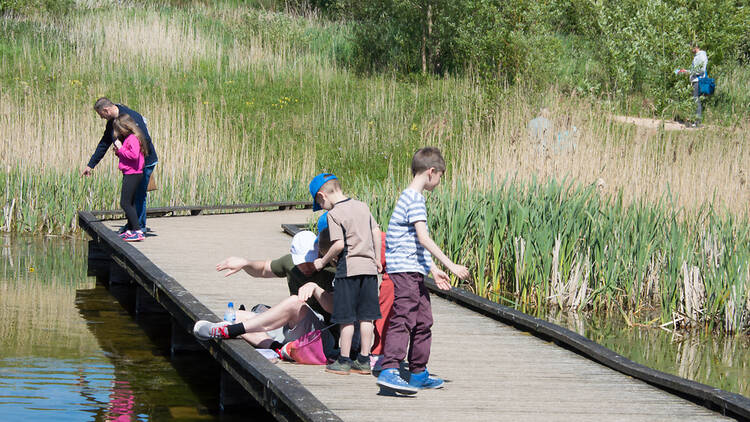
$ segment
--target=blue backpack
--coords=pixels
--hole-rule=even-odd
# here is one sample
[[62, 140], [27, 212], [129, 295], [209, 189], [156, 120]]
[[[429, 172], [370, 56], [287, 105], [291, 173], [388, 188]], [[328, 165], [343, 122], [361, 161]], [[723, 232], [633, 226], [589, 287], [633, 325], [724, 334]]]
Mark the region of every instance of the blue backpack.
[[704, 76], [698, 78], [699, 92], [702, 95], [712, 95], [715, 90], [715, 81], [713, 78], [709, 78], [706, 73]]

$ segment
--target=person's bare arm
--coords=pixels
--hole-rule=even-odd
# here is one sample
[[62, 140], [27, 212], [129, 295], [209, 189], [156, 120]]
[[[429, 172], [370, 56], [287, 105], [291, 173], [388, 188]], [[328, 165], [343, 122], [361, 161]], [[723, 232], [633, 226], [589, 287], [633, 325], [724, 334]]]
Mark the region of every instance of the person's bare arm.
[[378, 227], [374, 227], [372, 230], [373, 240], [373, 245], [375, 253], [375, 258], [378, 272], [381, 273], [383, 272], [383, 268], [381, 258], [381, 244], [382, 240], [381, 237], [381, 233]]
[[229, 276], [243, 270], [252, 277], [265, 278], [272, 278], [276, 276], [271, 269], [271, 261], [252, 261], [242, 258], [233, 256], [226, 259], [216, 265], [216, 270], [219, 271], [227, 270], [224, 276]]
[[468, 270], [465, 266], [456, 264], [448, 258], [431, 238], [429, 235], [425, 221], [418, 221], [414, 223], [418, 240], [422, 246], [426, 249], [447, 268], [460, 279], [465, 280], [470, 277]]
[[329, 313], [333, 313], [333, 294], [324, 290], [322, 287], [313, 282], [308, 282], [300, 288], [297, 295], [301, 300], [306, 302], [310, 297], [315, 297], [321, 307]]
[[330, 262], [342, 252], [345, 246], [343, 239], [337, 239], [331, 246], [326, 254], [321, 258], [317, 258], [314, 262], [315, 269], [319, 271], [322, 269]]

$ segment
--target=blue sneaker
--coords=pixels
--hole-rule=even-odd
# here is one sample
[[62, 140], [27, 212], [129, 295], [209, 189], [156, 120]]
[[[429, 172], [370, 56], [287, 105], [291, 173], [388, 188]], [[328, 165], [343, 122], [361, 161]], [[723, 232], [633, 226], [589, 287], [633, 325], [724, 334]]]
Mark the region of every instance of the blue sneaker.
[[409, 381], [409, 385], [421, 389], [434, 389], [443, 388], [444, 380], [436, 376], [431, 376], [426, 369], [420, 373], [412, 373]]
[[420, 389], [409, 384], [400, 376], [398, 368], [389, 368], [381, 371], [377, 380], [377, 385], [402, 394], [416, 394]]

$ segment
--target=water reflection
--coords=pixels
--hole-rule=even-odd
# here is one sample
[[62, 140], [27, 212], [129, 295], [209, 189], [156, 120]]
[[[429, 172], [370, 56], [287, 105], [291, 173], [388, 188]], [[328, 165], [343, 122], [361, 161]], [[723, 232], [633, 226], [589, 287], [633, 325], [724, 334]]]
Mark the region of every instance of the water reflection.
[[[137, 323], [104, 288], [86, 276], [86, 242], [79, 240], [43, 239], [13, 239], [2, 237], [2, 256], [0, 260], [0, 336], [0, 415], [2, 420], [49, 420], [62, 421], [237, 420], [247, 415], [221, 415], [218, 410], [218, 369], [201, 360], [199, 366], [194, 355], [186, 355], [170, 361], [168, 349], [169, 327], [162, 320], [142, 319]], [[265, 420], [267, 415], [249, 415], [255, 420]]]
[[574, 331], [636, 362], [655, 369], [750, 397], [750, 338], [746, 335], [726, 335], [719, 333], [709, 333], [698, 331], [677, 333], [656, 328], [628, 327], [621, 318], [591, 315], [582, 316], [575, 313], [551, 312], [541, 317]]

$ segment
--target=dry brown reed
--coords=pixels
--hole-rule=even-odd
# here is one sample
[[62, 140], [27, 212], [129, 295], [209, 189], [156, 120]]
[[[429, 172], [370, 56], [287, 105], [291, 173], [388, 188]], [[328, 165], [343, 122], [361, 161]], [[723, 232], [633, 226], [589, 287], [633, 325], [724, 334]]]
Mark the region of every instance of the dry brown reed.
[[[278, 122], [269, 110], [254, 110], [249, 114], [224, 110], [221, 99], [196, 96], [194, 104], [174, 101], [164, 86], [160, 94], [137, 104], [137, 109], [146, 116], [161, 159], [156, 174], [163, 188], [153, 196], [159, 203], [178, 204], [199, 200], [198, 184], [215, 186], [224, 198], [237, 198], [247, 179], [283, 183], [304, 180], [331, 157], [317, 157], [313, 145], [320, 141], [340, 144], [340, 156], [358, 156], [386, 149], [416, 135], [420, 144], [432, 144], [444, 149], [449, 160], [448, 186], [476, 189], [490, 188], [507, 179], [520, 181], [570, 178], [584, 184], [599, 183], [606, 194], [622, 191], [626, 203], [641, 198], [655, 200], [670, 192], [678, 205], [694, 209], [706, 203], [738, 213], [746, 213], [750, 202], [750, 140], [748, 126], [673, 132], [641, 129], [609, 120], [605, 106], [550, 90], [542, 96], [556, 133], [569, 131], [570, 148], [544, 148], [529, 135], [527, 124], [539, 111], [539, 101], [530, 99], [524, 87], [513, 88], [498, 100], [489, 99], [486, 92], [471, 80], [450, 78], [409, 85], [388, 74], [364, 80], [335, 65], [331, 57], [296, 49], [292, 44], [259, 32], [228, 44], [200, 28], [192, 14], [162, 14], [147, 8], [143, 10], [119, 8], [71, 17], [72, 22], [53, 20], [40, 22], [77, 47], [75, 62], [56, 52], [48, 59], [49, 73], [71, 75], [112, 74], [174, 68], [188, 73], [200, 66], [214, 66], [216, 78], [228, 80], [240, 74], [253, 79], [256, 85], [272, 85], [281, 77], [298, 81], [300, 89], [316, 83], [314, 108], [285, 121], [296, 133], [277, 136]], [[84, 165], [104, 126], [91, 109], [91, 101], [109, 91], [106, 78], [94, 78], [70, 81], [80, 91], [73, 102], [62, 92], [47, 93], [32, 83], [24, 91], [0, 89], [0, 167], [20, 167], [28, 172], [63, 171]], [[250, 12], [244, 8], [196, 6], [195, 13], [218, 17], [239, 26]], [[114, 179], [118, 176], [113, 157], [106, 157], [95, 173]], [[396, 180], [408, 177], [408, 168], [393, 165], [394, 157], [388, 157], [388, 170]], [[422, 116], [414, 116], [414, 106], [427, 98], [431, 108]], [[18, 40], [23, 55], [32, 56], [35, 46], [28, 39]], [[261, 20], [274, 18], [272, 12], [255, 12]], [[328, 24], [312, 19], [302, 25], [321, 27]], [[357, 90], [356, 100], [339, 89]], [[128, 93], [114, 100], [129, 104]], [[368, 176], [368, 168], [361, 168], [361, 176]], [[19, 79], [30, 77], [19, 70]]]
[[750, 187], [747, 183], [750, 166], [750, 125], [739, 128], [707, 128], [697, 131], [669, 132], [643, 129], [614, 122], [608, 118], [608, 112], [600, 106], [576, 100], [552, 91], [546, 96], [555, 134], [577, 128], [576, 134], [570, 135], [575, 147], [556, 152], [543, 148], [529, 133], [526, 125], [538, 112], [522, 98], [515, 98], [486, 118], [483, 124], [476, 121], [462, 138], [459, 147], [454, 149], [453, 181], [461, 180], [466, 185], [486, 189], [506, 179], [527, 181], [534, 177], [539, 181], [568, 178], [589, 185], [603, 182], [605, 192], [612, 193], [622, 190], [625, 203], [640, 199], [657, 200], [669, 192], [677, 205], [693, 210], [707, 203], [742, 215], [750, 210]]

